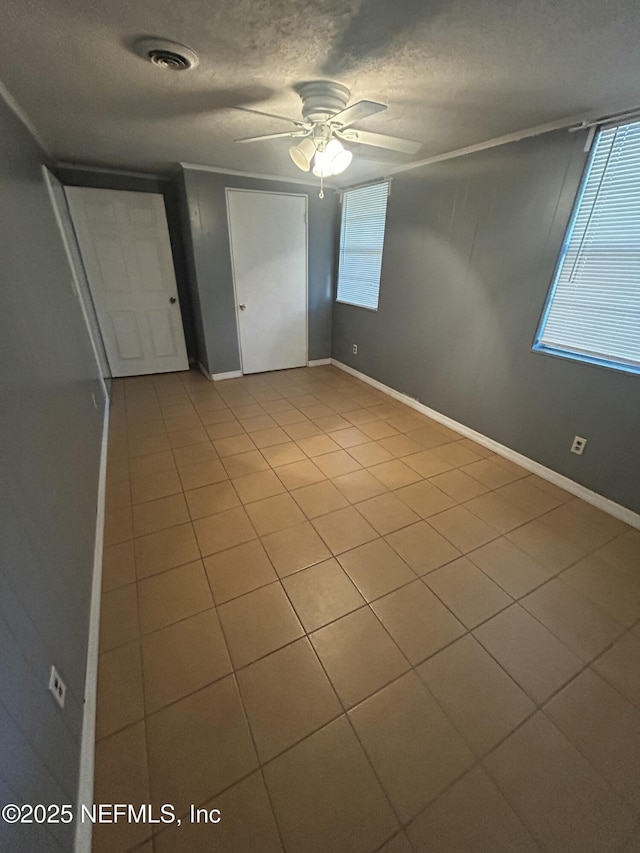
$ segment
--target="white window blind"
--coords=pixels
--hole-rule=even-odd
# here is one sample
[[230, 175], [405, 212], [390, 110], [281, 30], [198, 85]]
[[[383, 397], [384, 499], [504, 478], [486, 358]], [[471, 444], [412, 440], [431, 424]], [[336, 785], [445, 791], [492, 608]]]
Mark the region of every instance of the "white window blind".
[[387, 181], [343, 192], [337, 297], [337, 301], [374, 310], [378, 307], [379, 290], [389, 185]]
[[631, 371], [640, 370], [640, 121], [599, 130], [572, 217], [535, 344], [537, 349]]

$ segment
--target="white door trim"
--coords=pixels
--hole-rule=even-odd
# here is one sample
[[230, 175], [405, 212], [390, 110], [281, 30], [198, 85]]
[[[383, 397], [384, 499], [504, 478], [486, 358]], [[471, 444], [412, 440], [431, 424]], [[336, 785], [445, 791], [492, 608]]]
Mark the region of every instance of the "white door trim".
[[[240, 333], [238, 301], [236, 282], [236, 272], [233, 247], [233, 238], [231, 226], [231, 221], [229, 205], [229, 196], [230, 192], [235, 191], [241, 192], [247, 190], [237, 190], [231, 187], [225, 187], [225, 201], [229, 247], [232, 275], [234, 306], [234, 315], [236, 326], [236, 332], [238, 351], [240, 366], [240, 374], [244, 376], [244, 370], [242, 354], [242, 349]], [[216, 374], [221, 377], [224, 374]]]
[[[73, 289], [78, 299], [98, 370], [105, 402], [109, 396], [104, 374], [105, 366], [110, 374], [110, 368], [107, 359], [107, 364], [103, 366], [99, 353], [99, 349], [89, 320], [88, 311], [93, 309], [93, 304], [89, 310], [80, 285], [77, 272], [60, 211], [55, 197], [52, 179], [57, 180], [44, 164], [41, 168], [65, 251], [71, 272]], [[95, 320], [98, 329], [100, 328], [97, 316]]]
[[[234, 261], [233, 242], [231, 227], [231, 219], [229, 211], [229, 193], [242, 193], [285, 196], [303, 198], [305, 207], [305, 256], [306, 260], [305, 267], [305, 363], [308, 363], [309, 343], [309, 276], [308, 272], [309, 262], [308, 218], [308, 195], [305, 193], [277, 192], [269, 190], [254, 190], [232, 187], [225, 187], [225, 198], [227, 217], [227, 223], [232, 272], [236, 329], [241, 375], [244, 375], [244, 368], [242, 356], [242, 347], [240, 331], [240, 327], [235, 265]], [[228, 378], [225, 374], [217, 374], [217, 376]]]

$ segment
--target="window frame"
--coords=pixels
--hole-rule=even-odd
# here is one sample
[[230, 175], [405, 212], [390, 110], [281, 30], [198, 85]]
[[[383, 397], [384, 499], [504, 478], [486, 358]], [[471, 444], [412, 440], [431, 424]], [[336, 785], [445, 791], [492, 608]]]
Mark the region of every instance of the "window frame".
[[[388, 202], [391, 192], [391, 178], [382, 178], [368, 183], [347, 188], [341, 191], [341, 203], [340, 224], [338, 238], [338, 249], [335, 302], [375, 313], [379, 310], [380, 300], [380, 289], [382, 273], [382, 267], [386, 237], [386, 231], [388, 208]], [[382, 230], [382, 250], [380, 256], [380, 269], [376, 286], [376, 303], [375, 307], [352, 301], [340, 297], [340, 275], [342, 266], [343, 248], [343, 237], [345, 218], [345, 197], [349, 193], [381, 186], [386, 185], [386, 201], [384, 211], [384, 220]]]
[[633, 375], [640, 375], [640, 365], [583, 352], [578, 350], [541, 342], [557, 290], [559, 281], [571, 242], [595, 161], [598, 137], [602, 131], [622, 127], [628, 124], [636, 123], [638, 119], [601, 124], [597, 127], [592, 137], [588, 156], [573, 204], [560, 251], [554, 269], [537, 326], [532, 346], [532, 352]]

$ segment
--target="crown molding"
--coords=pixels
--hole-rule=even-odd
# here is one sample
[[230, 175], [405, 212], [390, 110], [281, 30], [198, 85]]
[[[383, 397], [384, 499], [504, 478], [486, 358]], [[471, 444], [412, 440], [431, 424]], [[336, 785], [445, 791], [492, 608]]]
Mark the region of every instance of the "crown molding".
[[[228, 169], [221, 167], [196, 164], [181, 161], [179, 165], [182, 169], [186, 169], [250, 178], [271, 181], [276, 181], [301, 185], [318, 190], [320, 185], [307, 180], [300, 178], [280, 175], [249, 172], [238, 170]], [[337, 190], [336, 186], [325, 181], [324, 185], [326, 189]]]
[[77, 164], [65, 161], [57, 161], [54, 168], [66, 169], [84, 172], [130, 177], [158, 181], [170, 181], [170, 176], [155, 173], [141, 172], [97, 165]]
[[391, 168], [387, 170], [387, 174], [398, 174], [425, 166], [511, 143], [561, 129], [566, 129], [585, 119], [583, 114], [579, 116], [573, 116], [518, 131], [458, 149], [423, 159], [412, 163]]

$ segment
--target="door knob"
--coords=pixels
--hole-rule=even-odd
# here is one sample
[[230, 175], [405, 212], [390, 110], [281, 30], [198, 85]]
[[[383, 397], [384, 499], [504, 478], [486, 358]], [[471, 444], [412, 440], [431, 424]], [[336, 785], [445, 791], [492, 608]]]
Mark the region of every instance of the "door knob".
[[240, 303], [239, 305], [239, 309], [243, 311], [246, 309], [246, 305], [244, 303]]
[[175, 296], [171, 296], [169, 300], [171, 304], [175, 304], [176, 302], [176, 298]]

